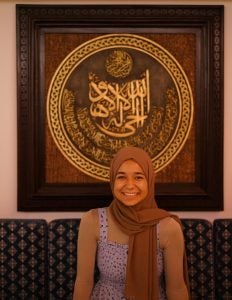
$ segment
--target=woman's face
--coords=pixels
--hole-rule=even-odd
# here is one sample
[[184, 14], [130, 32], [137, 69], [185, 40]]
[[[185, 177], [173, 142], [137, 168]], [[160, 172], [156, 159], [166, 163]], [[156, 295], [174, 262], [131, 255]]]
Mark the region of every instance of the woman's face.
[[135, 161], [131, 160], [126, 160], [128, 161], [123, 162], [117, 172], [114, 184], [114, 194], [117, 199], [127, 206], [133, 206], [144, 200], [148, 193], [148, 185], [147, 180], [143, 171], [141, 167]]

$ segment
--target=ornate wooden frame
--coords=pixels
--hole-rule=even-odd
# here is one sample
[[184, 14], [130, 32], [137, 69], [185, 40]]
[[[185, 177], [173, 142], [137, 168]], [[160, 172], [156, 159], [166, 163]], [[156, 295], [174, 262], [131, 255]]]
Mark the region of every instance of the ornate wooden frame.
[[44, 83], [41, 79], [41, 51], [40, 43], [42, 35], [50, 30], [61, 32], [77, 29], [83, 33], [87, 30], [97, 31], [101, 28], [139, 33], [147, 30], [159, 32], [170, 32], [187, 31], [195, 32], [197, 37], [197, 84], [195, 104], [196, 124], [196, 158], [196, 179], [194, 183], [156, 183], [156, 198], [160, 207], [174, 211], [214, 211], [223, 209], [223, 97], [224, 9], [223, 5], [200, 6], [182, 5], [24, 5], [18, 4], [16, 8], [17, 28], [17, 89], [18, 111], [18, 210], [25, 211], [84, 211], [96, 207], [108, 205], [112, 198], [108, 183], [88, 184], [47, 183], [45, 179], [45, 135], [44, 131], [45, 115]]

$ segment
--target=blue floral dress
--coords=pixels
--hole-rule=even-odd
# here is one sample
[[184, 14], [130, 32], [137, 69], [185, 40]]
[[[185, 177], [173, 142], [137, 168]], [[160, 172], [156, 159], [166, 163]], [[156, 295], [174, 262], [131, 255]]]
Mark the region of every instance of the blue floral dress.
[[[99, 279], [96, 284], [94, 288], [91, 296], [91, 300], [126, 300], [124, 296], [125, 283], [126, 275], [126, 270], [128, 250], [128, 244], [121, 244], [114, 242], [108, 240], [108, 224], [106, 212], [106, 208], [99, 208], [98, 211], [99, 215], [100, 233], [100, 238], [98, 242], [97, 255], [97, 264], [99, 271]], [[159, 297], [160, 300], [165, 300], [167, 299], [164, 286], [165, 288], [163, 269], [163, 254], [160, 248], [158, 246], [158, 250], [157, 259], [158, 264], [159, 286], [160, 286]]]

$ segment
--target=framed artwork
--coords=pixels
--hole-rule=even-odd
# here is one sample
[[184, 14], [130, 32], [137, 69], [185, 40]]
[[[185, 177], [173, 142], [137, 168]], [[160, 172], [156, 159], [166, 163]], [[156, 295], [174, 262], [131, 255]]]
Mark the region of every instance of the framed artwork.
[[120, 148], [131, 145], [143, 148], [151, 156], [156, 176], [155, 192], [158, 205], [165, 209], [175, 211], [223, 210], [223, 65], [224, 7], [220, 5], [200, 6], [182, 5], [25, 5], [17, 4], [16, 8], [17, 34], [17, 90], [18, 112], [18, 211], [83, 211], [93, 208], [109, 205], [112, 199], [109, 183], [109, 167], [111, 159]]

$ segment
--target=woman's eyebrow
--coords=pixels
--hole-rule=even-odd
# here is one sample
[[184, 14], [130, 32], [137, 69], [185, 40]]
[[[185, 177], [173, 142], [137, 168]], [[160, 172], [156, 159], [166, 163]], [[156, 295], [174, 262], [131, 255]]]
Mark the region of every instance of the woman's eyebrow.
[[[128, 172], [125, 171], [119, 171], [115, 174], [117, 175], [120, 174], [124, 174]], [[139, 175], [144, 175], [144, 176], [146, 175], [142, 172], [138, 171], [139, 172], [134, 172], [134, 174]]]
[[144, 176], [146, 175], [142, 172], [135, 172], [135, 174], [140, 175], [144, 175]]

